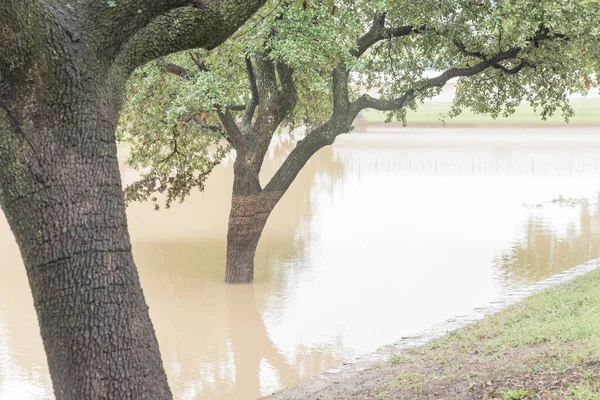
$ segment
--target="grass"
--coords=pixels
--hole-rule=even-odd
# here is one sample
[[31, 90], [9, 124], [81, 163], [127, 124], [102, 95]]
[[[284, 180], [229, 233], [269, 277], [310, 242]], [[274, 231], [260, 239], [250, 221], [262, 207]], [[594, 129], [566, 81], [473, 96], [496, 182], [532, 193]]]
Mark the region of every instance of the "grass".
[[[449, 126], [456, 125], [522, 125], [526, 126], [533, 125], [567, 125], [560, 113], [549, 118], [544, 123], [529, 105], [522, 105], [517, 108], [515, 113], [507, 118], [499, 118], [495, 120], [488, 115], [476, 114], [466, 109], [460, 116], [453, 119], [446, 119], [445, 124]], [[447, 113], [450, 109], [450, 102], [426, 102], [420, 106], [416, 112], [409, 111], [407, 117], [408, 125], [427, 125], [442, 126], [441, 115]], [[600, 98], [575, 99], [570, 102], [576, 114], [568, 124], [575, 125], [600, 125]], [[379, 124], [385, 122], [385, 113], [368, 109], [365, 113], [365, 123]]]
[[410, 358], [399, 355], [395, 355], [391, 357], [389, 361], [391, 365], [400, 365], [405, 363], [410, 362]]
[[577, 399], [600, 400], [600, 270], [595, 270], [564, 285], [546, 290], [483, 320], [459, 330], [429, 344], [392, 357], [389, 362], [366, 371], [361, 376], [360, 381], [347, 386], [351, 388], [360, 387], [358, 391], [350, 389], [336, 395], [341, 398], [412, 399], [430, 398], [443, 399]]
[[514, 390], [507, 389], [502, 392], [502, 396], [503, 400], [519, 400], [524, 399], [535, 398], [536, 394], [536, 393], [532, 391], [527, 389], [524, 389]]
[[595, 344], [600, 349], [600, 272], [595, 271], [566, 285], [543, 292], [533, 296], [503, 312], [479, 323], [458, 331], [443, 344], [449, 345], [458, 341], [463, 345], [482, 348], [486, 352], [499, 351], [520, 346], [528, 346], [546, 343], [572, 343], [584, 341], [586, 345]]

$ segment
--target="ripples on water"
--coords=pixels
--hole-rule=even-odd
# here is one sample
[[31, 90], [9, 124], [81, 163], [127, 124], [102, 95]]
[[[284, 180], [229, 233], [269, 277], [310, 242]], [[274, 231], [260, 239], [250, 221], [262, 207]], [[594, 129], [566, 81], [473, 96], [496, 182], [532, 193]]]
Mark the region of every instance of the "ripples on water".
[[[600, 141], [591, 130], [470, 130], [405, 130], [401, 135], [351, 134], [314, 156], [272, 214], [257, 252], [255, 285], [223, 286], [225, 239], [232, 181], [231, 162], [213, 172], [205, 193], [197, 193], [186, 203], [156, 214], [150, 204], [132, 205], [128, 212], [135, 255], [174, 395], [177, 399], [254, 398], [308, 377], [447, 318], [486, 304], [503, 292], [530, 284], [600, 255], [600, 219], [596, 192], [600, 186]], [[0, 400], [51, 398], [51, 387], [32, 302], [19, 254], [5, 221], [0, 222], [0, 249], [4, 258], [0, 274]], [[275, 145], [266, 163], [265, 181], [292, 146], [284, 141]], [[569, 207], [548, 202], [559, 196], [591, 199]], [[124, 171], [124, 180], [131, 179], [131, 172]]]

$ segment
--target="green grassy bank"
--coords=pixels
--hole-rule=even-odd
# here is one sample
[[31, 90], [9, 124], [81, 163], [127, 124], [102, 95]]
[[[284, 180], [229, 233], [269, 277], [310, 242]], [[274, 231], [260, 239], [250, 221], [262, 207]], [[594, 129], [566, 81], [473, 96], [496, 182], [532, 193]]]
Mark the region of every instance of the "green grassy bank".
[[[536, 125], [569, 126], [560, 114], [552, 116], [546, 121], [542, 121], [538, 114], [528, 105], [520, 105], [514, 114], [507, 118], [499, 118], [495, 120], [487, 115], [476, 114], [466, 109], [460, 116], [453, 119], [445, 118], [446, 126], [463, 125]], [[424, 125], [441, 126], [441, 115], [447, 113], [450, 109], [450, 102], [426, 102], [420, 106], [417, 111], [409, 111], [407, 115], [408, 126], [415, 125]], [[571, 103], [576, 115], [571, 119], [569, 125], [600, 125], [600, 98], [593, 98], [573, 99]], [[373, 124], [379, 124], [385, 122], [385, 114], [374, 110], [366, 110], [362, 123]]]
[[388, 362], [361, 372], [359, 377], [351, 382], [340, 382], [319, 393], [318, 399], [500, 399], [505, 400], [528, 399], [588, 399], [600, 400], [600, 270], [595, 270], [561, 286], [543, 291], [483, 320], [456, 331], [423, 347], [413, 349], [393, 357]]
[[422, 348], [415, 349], [404, 355], [393, 357], [388, 365], [380, 367], [384, 379], [373, 387], [370, 394], [375, 398], [418, 398], [422, 397], [453, 398], [523, 399], [527, 398], [586, 399], [600, 399], [600, 270], [596, 270], [564, 285], [541, 292], [499, 313], [453, 333]]

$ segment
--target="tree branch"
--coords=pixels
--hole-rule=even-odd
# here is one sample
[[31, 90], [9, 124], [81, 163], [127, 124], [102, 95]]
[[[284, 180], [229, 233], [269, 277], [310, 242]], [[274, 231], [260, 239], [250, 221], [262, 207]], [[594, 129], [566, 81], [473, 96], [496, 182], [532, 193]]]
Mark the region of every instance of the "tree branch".
[[[280, 97], [285, 97], [284, 101], [289, 103], [293, 102], [294, 104], [297, 99], [297, 91], [296, 86], [293, 80], [293, 69], [287, 65], [282, 63], [277, 63], [276, 66], [277, 73], [281, 84], [281, 88], [279, 92]], [[288, 108], [293, 104], [286, 104]]]
[[[363, 95], [351, 105], [360, 109], [371, 108], [383, 111], [390, 111], [400, 109], [410, 100], [414, 98], [418, 90], [422, 90], [435, 87], [443, 87], [446, 82], [451, 79], [457, 77], [473, 76], [490, 67], [497, 69], [506, 74], [515, 74], [519, 72], [526, 66], [535, 68], [535, 65], [523, 59], [514, 68], [508, 68], [500, 63], [506, 60], [515, 59], [521, 51], [522, 47], [516, 47], [509, 50], [499, 52], [493, 57], [488, 59], [482, 53], [478, 52], [468, 51], [463, 44], [455, 39], [454, 43], [463, 55], [474, 57], [483, 60], [474, 66], [462, 68], [451, 68], [440, 75], [436, 77], [420, 81], [415, 84], [416, 89], [412, 88], [408, 90], [401, 96], [395, 99], [385, 100], [374, 98], [368, 95]], [[557, 33], [549, 33], [548, 29], [541, 27], [538, 32], [529, 42], [537, 43], [542, 41], [558, 39], [569, 40], [567, 36]]]
[[[340, 63], [332, 73], [333, 87], [333, 99], [334, 105], [333, 114], [329, 120], [307, 135], [303, 140], [299, 141], [282, 165], [264, 188], [264, 192], [286, 191], [307, 161], [321, 148], [331, 144], [339, 134], [348, 132], [355, 117], [360, 110], [357, 104], [350, 103], [348, 85], [349, 71], [344, 63]], [[378, 42], [387, 38], [406, 36], [417, 31], [415, 28], [408, 26], [396, 28], [385, 28], [385, 14], [379, 14], [374, 17], [372, 25], [367, 33], [357, 40], [356, 49], [349, 53], [355, 57], [360, 57], [372, 46]]]
[[298, 142], [293, 150], [287, 157], [282, 165], [264, 188], [262, 192], [269, 192], [286, 191], [289, 187], [305, 164], [317, 151], [326, 146], [332, 144], [335, 139], [339, 134], [347, 132], [351, 129], [351, 124], [354, 118], [349, 115], [334, 115], [325, 123], [306, 135], [306, 137]]
[[[173, 9], [168, 12], [157, 17], [138, 31], [124, 43], [115, 60], [115, 64], [124, 68], [129, 73], [139, 66], [159, 57], [180, 51], [195, 48], [211, 49], [219, 45], [233, 34], [266, 0], [212, 0], [206, 4], [196, 7], [182, 7]], [[154, 2], [145, 0], [149, 3]]]
[[96, 33], [98, 49], [107, 59], [112, 60], [123, 44], [139, 31], [149, 24], [156, 18], [176, 8], [185, 6], [200, 7], [205, 6], [208, 0], [107, 0], [103, 1], [93, 0], [81, 0], [73, 3], [78, 13], [83, 16], [87, 23], [90, 31]]
[[[518, 73], [524, 66], [529, 66], [534, 68], [536, 66], [534, 64], [529, 62], [524, 59], [521, 59], [519, 64], [512, 68], [508, 68], [503, 65], [499, 63], [492, 64], [491, 66], [495, 69], [499, 70], [509, 75]], [[469, 51], [464, 44], [457, 40], [453, 40], [454, 45], [459, 49], [460, 53], [465, 56], [469, 56], [477, 58], [481, 60], [487, 60], [484, 54], [480, 52]], [[533, 38], [537, 41], [538, 39]]]
[[[298, 98], [296, 89], [293, 79], [293, 71], [289, 66], [271, 61], [265, 54], [258, 53], [255, 62], [256, 82], [260, 97], [260, 101], [257, 107], [257, 115], [254, 123], [248, 134], [249, 149], [252, 157], [251, 162], [248, 166], [256, 171], [260, 171], [264, 158], [274, 134], [285, 118], [294, 108]], [[278, 84], [278, 75], [281, 88]]]
[[[329, 120], [308, 134], [303, 140], [299, 141], [282, 165], [264, 188], [264, 192], [274, 192], [287, 190], [299, 172], [309, 159], [321, 148], [331, 144], [337, 136], [350, 131], [353, 120], [360, 111], [366, 108], [372, 108], [383, 111], [388, 111], [400, 109], [410, 100], [414, 99], [418, 91], [436, 87], [443, 87], [448, 80], [456, 77], [476, 75], [489, 68], [496, 68], [507, 74], [516, 74], [525, 66], [535, 67], [535, 65], [523, 59], [514, 68], [509, 68], [503, 65], [503, 61], [516, 59], [522, 49], [517, 47], [505, 51], [501, 51], [489, 59], [479, 53], [469, 52], [463, 45], [461, 50], [464, 55], [477, 57], [481, 60], [477, 65], [463, 68], [452, 68], [436, 77], [419, 81], [401, 96], [390, 100], [384, 100], [373, 98], [365, 94], [352, 103], [345, 105], [348, 98], [348, 82], [349, 72], [343, 62], [333, 72], [333, 84], [334, 110]], [[385, 15], [376, 15], [370, 30], [357, 41], [357, 47], [351, 54], [358, 58], [377, 42], [386, 38], [405, 36], [426, 29], [425, 27], [417, 29], [411, 27], [391, 28], [385, 29]], [[533, 39], [538, 41], [559, 38], [566, 39], [563, 35], [555, 34], [551, 35], [543, 31]]]
[[[548, 28], [542, 25], [541, 24], [535, 36], [527, 41], [537, 47], [539, 46], [539, 42], [544, 41], [550, 41], [556, 39], [569, 40], [569, 36], [558, 33], [551, 33]], [[521, 59], [519, 64], [512, 68], [508, 68], [501, 64], [497, 63], [490, 66], [507, 74], [517, 74], [523, 67], [528, 66], [535, 69], [536, 65], [524, 59]], [[481, 60], [486, 60], [485, 54], [477, 51], [469, 51], [463, 43], [456, 39], [451, 42], [458, 48], [459, 52], [463, 55], [477, 58]]]
[[5, 97], [10, 85], [23, 80], [30, 69], [36, 66], [43, 70], [43, 66], [35, 60], [44, 56], [41, 50], [46, 48], [47, 44], [44, 36], [44, 6], [37, 0], [26, 2], [20, 0], [0, 0], [0, 98]]
[[[369, 108], [385, 111], [395, 110], [403, 107], [407, 102], [415, 97], [416, 89], [409, 89], [400, 97], [390, 100], [383, 100], [364, 95], [351, 104], [347, 109], [338, 111], [335, 109], [330, 119], [312, 132], [299, 142], [273, 177], [269, 183], [265, 186], [264, 191], [285, 191], [291, 184], [303, 166], [319, 149], [332, 143], [338, 135], [351, 131], [351, 125], [355, 117], [362, 109]], [[501, 61], [515, 58], [522, 49], [515, 48], [508, 51], [499, 53], [490, 60], [485, 60], [472, 67], [464, 68], [453, 68], [446, 71], [439, 76], [418, 82], [415, 86], [421, 90], [434, 87], [441, 87], [449, 80], [455, 77], [475, 75]]]
[[195, 116], [191, 120], [202, 128], [207, 129], [215, 133], [219, 133], [222, 137], [226, 133], [222, 130], [224, 129], [222, 125], [213, 125], [209, 124]]
[[162, 57], [157, 59], [157, 65], [165, 71], [172, 74], [176, 75], [184, 79], [189, 79], [188, 75], [188, 71], [183, 67], [180, 66], [176, 64], [166, 62]]
[[456, 39], [455, 39], [451, 42], [457, 47], [459, 51], [462, 55], [467, 56], [475, 57], [479, 59], [483, 60], [486, 58], [484, 54], [479, 52], [469, 51], [463, 43]]
[[242, 120], [242, 126], [245, 132], [249, 132], [251, 127], [252, 120], [254, 117], [255, 111], [259, 103], [260, 99], [259, 92], [257, 84], [256, 77], [252, 63], [251, 59], [246, 55], [245, 61], [246, 65], [246, 69], [251, 90], [251, 97], [247, 108], [244, 116]]
[[203, 60], [202, 61], [199, 54], [194, 52], [189, 52], [190, 57], [200, 72], [208, 72], [209, 70], [208, 66], [207, 66]]
[[[369, 30], [361, 37], [357, 41], [355, 49], [350, 51], [351, 55], [358, 58], [366, 52], [371, 47], [378, 42], [382, 40], [406, 36], [424, 29], [424, 28], [417, 29], [411, 26], [395, 27], [389, 28], [385, 28], [386, 14], [376, 14]], [[350, 105], [348, 83], [349, 71], [343, 62], [335, 68], [332, 74], [333, 88], [333, 106], [334, 112], [340, 113], [346, 111]]]
[[255, 72], [257, 87], [261, 100], [260, 104], [262, 105], [267, 101], [277, 96], [278, 91], [275, 65], [268, 57], [268, 55], [261, 52], [258, 52], [255, 57], [255, 63], [256, 67]]
[[524, 59], [521, 59], [519, 63], [519, 64], [512, 68], [508, 68], [503, 65], [498, 63], [491, 66], [494, 68], [501, 71], [507, 75], [511, 75], [515, 74], [519, 72], [526, 66], [533, 68], [537, 67], [536, 66], [535, 64], [531, 63]]
[[386, 18], [385, 14], [376, 14], [372, 23], [371, 27], [367, 33], [357, 40], [356, 49], [352, 50], [350, 54], [358, 58], [364, 54], [368, 49], [378, 42], [385, 39], [407, 36], [413, 33], [416, 33], [425, 29], [424, 27], [418, 28], [411, 26], [407, 26], [387, 28], [385, 26], [385, 22]]
[[248, 134], [252, 137], [251, 141], [251, 145], [254, 151], [266, 152], [272, 136], [282, 119], [278, 116], [283, 113], [284, 109], [283, 104], [280, 103], [280, 98], [275, 65], [265, 53], [257, 53], [255, 57], [255, 73], [258, 92], [260, 97], [260, 101], [257, 107], [257, 115], [254, 124]]
[[334, 113], [344, 112], [350, 105], [348, 83], [349, 75], [349, 71], [343, 63], [337, 66], [332, 73], [333, 90], [333, 107]]
[[[266, 151], [273, 134], [287, 115], [293, 110], [297, 101], [297, 93], [295, 85], [293, 81], [293, 72], [291, 68], [278, 62], [276, 66], [265, 54], [257, 54], [256, 59], [256, 69], [257, 85], [260, 95], [261, 100], [258, 106], [258, 113], [253, 128], [250, 133], [255, 139], [253, 143], [258, 152]], [[279, 76], [279, 81], [281, 87], [279, 89], [277, 75]]]
[[239, 151], [243, 151], [246, 146], [246, 140], [239, 128], [229, 109], [227, 107], [224, 111], [217, 107], [217, 113], [220, 120], [228, 136], [226, 138], [235, 149]]
[[408, 90], [401, 96], [395, 99], [385, 100], [374, 98], [368, 95], [363, 95], [352, 104], [360, 110], [367, 108], [371, 108], [382, 111], [390, 111], [400, 109], [405, 105], [407, 101], [414, 99], [418, 91], [436, 87], [443, 87], [451, 78], [460, 77], [473, 76], [497, 64], [502, 61], [515, 58], [521, 50], [520, 46], [500, 53], [490, 59], [484, 60], [477, 64], [470, 67], [458, 68], [452, 68], [436, 77], [422, 80], [413, 85], [417, 88], [412, 88]]

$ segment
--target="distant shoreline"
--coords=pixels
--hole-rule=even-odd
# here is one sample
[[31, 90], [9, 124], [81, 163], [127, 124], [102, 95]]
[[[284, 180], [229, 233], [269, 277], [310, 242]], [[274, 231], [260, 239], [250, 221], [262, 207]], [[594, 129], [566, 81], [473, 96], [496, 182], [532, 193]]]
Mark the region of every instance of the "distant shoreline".
[[[600, 126], [600, 97], [574, 98], [570, 103], [574, 113], [568, 124], [558, 109], [554, 116], [549, 116], [545, 122], [542, 117], [527, 104], [522, 104], [515, 109], [514, 113], [507, 117], [499, 117], [495, 119], [485, 114], [478, 114], [467, 109], [455, 118], [446, 118], [442, 123], [442, 116], [449, 112], [452, 104], [448, 101], [431, 101], [421, 104], [416, 111], [408, 110], [406, 120], [409, 127], [425, 126], [432, 127], [458, 127], [475, 126], [479, 127], [500, 126], [524, 126], [543, 127], [558, 126], [562, 127], [577, 126]], [[375, 110], [364, 110], [355, 121], [355, 125], [385, 124], [386, 114]], [[403, 126], [400, 122], [392, 121], [393, 126]]]
[[445, 124], [441, 122], [437, 123], [429, 122], [408, 122], [406, 126], [399, 122], [395, 121], [387, 123], [383, 122], [370, 122], [363, 120], [357, 120], [354, 124], [355, 130], [362, 132], [368, 133], [374, 130], [383, 130], [413, 128], [449, 129], [466, 128], [531, 128], [535, 129], [554, 128], [565, 128], [567, 129], [574, 128], [578, 129], [583, 128], [591, 128], [600, 127], [600, 120], [592, 122], [572, 122], [568, 123], [546, 122], [537, 122], [525, 123], [513, 122], [507, 119], [500, 121], [493, 121], [489, 123], [473, 122], [461, 122], [447, 121]]

